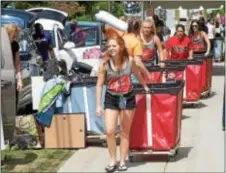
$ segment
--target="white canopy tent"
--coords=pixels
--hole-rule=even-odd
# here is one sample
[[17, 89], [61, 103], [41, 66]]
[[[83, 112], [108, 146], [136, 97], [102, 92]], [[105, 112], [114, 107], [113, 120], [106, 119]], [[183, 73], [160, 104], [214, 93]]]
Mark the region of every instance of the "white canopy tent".
[[225, 5], [225, 1], [224, 0], [218, 1], [206, 1], [200, 0], [198, 1], [145, 1], [144, 5], [146, 9], [147, 8], [151, 7], [152, 8], [157, 8], [159, 7], [167, 9], [176, 9], [180, 7], [180, 6], [184, 9], [199, 9], [201, 5], [204, 9], [215, 8], [221, 8], [223, 5], [223, 9]]

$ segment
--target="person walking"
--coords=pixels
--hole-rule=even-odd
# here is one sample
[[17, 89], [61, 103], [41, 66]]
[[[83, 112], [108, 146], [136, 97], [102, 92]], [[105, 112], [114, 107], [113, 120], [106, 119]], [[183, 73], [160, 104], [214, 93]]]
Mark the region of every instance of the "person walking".
[[191, 23], [189, 32], [189, 36], [193, 44], [193, 52], [196, 53], [205, 53], [204, 56], [208, 56], [210, 53], [211, 45], [209, 39], [207, 35], [204, 31], [201, 31], [199, 21], [197, 20], [193, 20]]
[[223, 38], [221, 34], [222, 29], [223, 31], [223, 26], [218, 22], [220, 21], [215, 21], [215, 26], [216, 30], [214, 44], [214, 56], [215, 62], [219, 62], [222, 61], [223, 57]]
[[206, 25], [206, 21], [204, 17], [202, 16], [200, 16], [198, 20], [200, 28], [200, 31], [202, 31], [206, 33], [207, 35], [209, 31], [207, 26]]
[[180, 24], [179, 23], [176, 27], [176, 31], [175, 35], [167, 40], [165, 44], [164, 55], [168, 60], [180, 60], [193, 59], [193, 45], [191, 39], [187, 36], [185, 34], [185, 29], [184, 25]]
[[[156, 34], [156, 30], [155, 26], [154, 21], [150, 19], [147, 19], [143, 21], [140, 34], [143, 45], [143, 53], [142, 57], [141, 57], [144, 62], [147, 60], [157, 60], [155, 59], [159, 58], [159, 63], [161, 67], [165, 67], [163, 53], [162, 45], [160, 40]], [[157, 57], [157, 52], [158, 50], [159, 57]]]
[[[118, 115], [120, 115], [120, 138], [121, 136], [120, 145], [120, 164], [118, 168], [119, 171], [127, 171], [126, 161], [125, 163], [129, 148], [129, 140], [130, 130], [132, 123], [134, 115], [136, 103], [135, 100], [135, 96], [133, 92], [133, 86], [130, 77], [132, 73], [137, 77], [139, 81], [143, 86], [146, 92], [150, 91], [148, 87], [141, 76], [135, 62], [134, 58], [129, 55], [126, 49], [124, 41], [117, 33], [108, 38], [107, 45], [107, 51], [103, 60], [100, 66], [96, 88], [96, 113], [98, 117], [104, 114], [105, 124], [105, 128], [107, 139], [108, 148], [110, 156], [110, 164], [104, 169], [108, 172], [112, 172], [117, 169], [116, 152], [115, 127], [117, 123]], [[102, 89], [105, 83], [107, 88], [105, 95], [104, 106], [104, 113], [101, 105], [101, 101]]]
[[148, 69], [147, 69], [142, 61], [141, 56], [142, 58], [143, 52], [143, 48], [142, 41], [140, 37], [140, 34], [141, 24], [139, 20], [135, 18], [131, 18], [127, 20], [128, 25], [128, 29], [126, 34], [124, 34], [123, 38], [125, 42], [126, 47], [129, 55], [130, 56], [135, 59], [136, 64], [139, 68], [142, 73], [150, 77]]
[[19, 32], [20, 28], [15, 24], [11, 23], [4, 26], [5, 27], [9, 37], [9, 39], [11, 43], [11, 47], [13, 56], [14, 66], [16, 70], [17, 80], [17, 84], [16, 89], [17, 87], [16, 94], [16, 106], [18, 102], [18, 95], [21, 90], [22, 90], [23, 86], [22, 75], [21, 68], [21, 64], [19, 55], [19, 51], [20, 47], [18, 43], [19, 36]]
[[215, 33], [216, 32], [213, 20], [209, 19], [207, 25], [209, 33], [208, 31], [208, 37], [210, 41], [211, 47], [210, 51], [213, 52], [214, 43]]
[[48, 62], [51, 58], [55, 57], [55, 56], [52, 45], [52, 39], [50, 34], [46, 32], [45, 33], [43, 27], [40, 23], [36, 23], [34, 26], [34, 31], [33, 38], [36, 44], [38, 50], [42, 57], [42, 59], [44, 63], [48, 63]]

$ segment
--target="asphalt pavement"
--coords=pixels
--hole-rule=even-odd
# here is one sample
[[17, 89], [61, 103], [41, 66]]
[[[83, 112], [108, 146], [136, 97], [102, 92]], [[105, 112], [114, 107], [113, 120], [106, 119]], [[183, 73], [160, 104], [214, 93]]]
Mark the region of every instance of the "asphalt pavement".
[[[183, 108], [181, 143], [178, 153], [173, 160], [168, 159], [168, 157], [152, 156], [146, 156], [142, 155], [137, 157], [133, 163], [128, 162], [128, 172], [224, 172], [224, 166], [225, 160], [224, 156], [225, 150], [225, 134], [222, 130], [222, 117], [223, 95], [223, 90], [225, 78], [224, 77], [224, 63], [215, 63], [214, 66], [212, 85], [212, 92], [210, 98], [202, 99], [200, 105], [196, 108]], [[90, 146], [85, 149], [81, 149], [75, 152], [75, 154], [60, 168], [58, 172], [104, 172], [104, 168], [108, 163], [109, 156], [107, 148], [99, 146]]]

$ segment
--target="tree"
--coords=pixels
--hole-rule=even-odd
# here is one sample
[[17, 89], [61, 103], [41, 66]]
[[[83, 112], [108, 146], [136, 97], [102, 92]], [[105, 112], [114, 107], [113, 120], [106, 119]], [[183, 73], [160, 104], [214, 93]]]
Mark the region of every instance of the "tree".
[[[4, 1], [1, 4], [1, 8], [5, 8], [10, 5], [15, 7], [17, 9], [24, 10], [29, 8], [40, 7], [45, 7], [54, 8], [68, 13], [68, 19], [70, 20], [76, 18], [79, 20], [87, 20], [91, 21], [95, 20], [94, 16], [98, 11], [99, 10], [103, 10], [108, 11], [108, 4], [109, 2], [103, 1], [62, 1], [12, 1]], [[123, 13], [123, 4], [119, 2], [110, 2], [111, 3], [111, 13], [117, 17], [119, 17], [124, 14]]]
[[2, 1], [1, 7], [4, 8], [5, 8], [10, 5], [13, 6], [15, 6], [16, 9], [24, 10], [29, 8], [38, 7], [44, 6], [46, 7], [50, 6], [51, 2], [45, 1], [4, 1], [4, 4]]
[[74, 1], [66, 2], [52, 1], [51, 3], [51, 7], [59, 10], [64, 11], [68, 13], [68, 18], [71, 19], [76, 18], [77, 14], [78, 15], [84, 14], [85, 10], [85, 8], [79, 5], [79, 3]]

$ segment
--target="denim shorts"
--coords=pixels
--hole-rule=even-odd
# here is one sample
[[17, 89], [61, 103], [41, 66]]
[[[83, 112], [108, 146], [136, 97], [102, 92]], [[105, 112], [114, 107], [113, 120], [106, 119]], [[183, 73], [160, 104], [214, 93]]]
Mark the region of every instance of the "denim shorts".
[[[107, 91], [106, 90], [104, 105], [104, 109], [122, 110], [128, 110], [135, 109], [136, 107], [135, 95], [132, 91], [126, 94], [122, 95], [114, 95]], [[125, 104], [123, 108], [120, 105], [120, 97], [123, 97], [124, 101], [125, 99]]]

